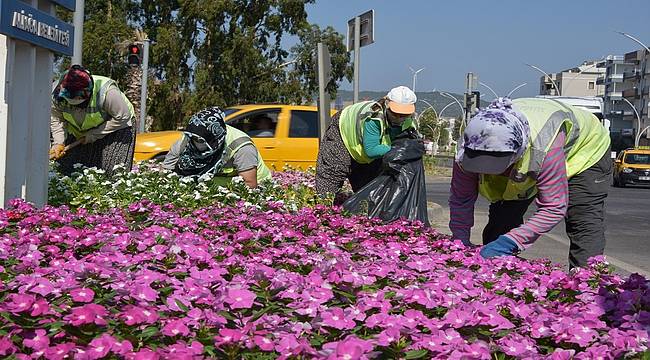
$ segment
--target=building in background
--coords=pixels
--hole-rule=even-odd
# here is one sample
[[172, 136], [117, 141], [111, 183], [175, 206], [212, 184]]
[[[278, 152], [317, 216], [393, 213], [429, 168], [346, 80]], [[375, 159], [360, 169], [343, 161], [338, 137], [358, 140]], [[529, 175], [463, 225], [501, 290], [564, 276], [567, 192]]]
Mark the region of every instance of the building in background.
[[[604, 75], [599, 78], [597, 83], [605, 88], [603, 95], [605, 111], [605, 115], [611, 122], [611, 127], [613, 147], [618, 149], [633, 146], [636, 134], [650, 125], [649, 114], [650, 99], [648, 92], [650, 85], [650, 54], [644, 50], [640, 50], [621, 55], [610, 55], [597, 66], [605, 70]], [[647, 135], [641, 138], [640, 145], [648, 144]], [[640, 125], [634, 110], [630, 104], [635, 107], [641, 120]]]
[[[597, 79], [604, 74], [605, 69], [598, 67], [598, 61], [585, 61], [579, 66], [556, 73], [550, 74], [550, 79], [546, 76], [540, 77], [540, 95], [583, 97], [587, 97], [602, 96], [605, 90], [603, 85], [597, 85]], [[558, 94], [553, 82], [556, 84], [561, 94]]]

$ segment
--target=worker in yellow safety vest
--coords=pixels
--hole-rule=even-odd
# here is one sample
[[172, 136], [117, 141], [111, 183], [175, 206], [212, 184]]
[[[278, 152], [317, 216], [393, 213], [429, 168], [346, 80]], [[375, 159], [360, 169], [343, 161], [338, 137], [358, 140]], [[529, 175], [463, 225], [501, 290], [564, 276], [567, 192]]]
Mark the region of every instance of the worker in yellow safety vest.
[[56, 160], [62, 173], [68, 175], [74, 171], [74, 164], [80, 164], [85, 167], [96, 167], [104, 170], [110, 175], [115, 165], [121, 164], [130, 169], [132, 164], [135, 141], [135, 132], [133, 128], [135, 121], [135, 113], [132, 104], [120, 90], [114, 80], [106, 77], [94, 75], [79, 65], [73, 65], [56, 84], [52, 93], [53, 101], [50, 124], [52, 139], [50, 158]]
[[[596, 117], [589, 112], [551, 99], [527, 98], [513, 100], [502, 98], [494, 101], [488, 108], [480, 110], [469, 122], [464, 132], [462, 144], [459, 148], [453, 170], [450, 200], [450, 228], [454, 237], [469, 245], [470, 231], [473, 224], [475, 202], [479, 193], [490, 202], [488, 223], [483, 231], [483, 245], [480, 254], [486, 258], [515, 254], [531, 245], [540, 235], [549, 231], [565, 217], [567, 235], [570, 240], [569, 261], [570, 267], [585, 267], [590, 257], [603, 254], [605, 245], [604, 224], [604, 205], [607, 195], [612, 168], [609, 134]], [[532, 200], [536, 200], [537, 211], [524, 223], [523, 217]]]
[[209, 107], [197, 113], [192, 116], [184, 132], [183, 137], [172, 146], [163, 163], [163, 167], [184, 176], [200, 176], [208, 174], [227, 180], [235, 176], [240, 176], [250, 188], [255, 188], [261, 182], [271, 178], [271, 173], [251, 139], [246, 133], [224, 123], [225, 114], [219, 107]]
[[[339, 194], [344, 182], [348, 178], [353, 191], [356, 192], [379, 175], [381, 164], [380, 159], [391, 149], [391, 141], [405, 130], [414, 127], [413, 116], [417, 99], [415, 93], [407, 87], [401, 86], [392, 89], [383, 99], [375, 101], [365, 101], [350, 105], [333, 116], [330, 124], [320, 145], [316, 171], [316, 191], [320, 194]], [[342, 203], [343, 198], [335, 201], [335, 203]]]

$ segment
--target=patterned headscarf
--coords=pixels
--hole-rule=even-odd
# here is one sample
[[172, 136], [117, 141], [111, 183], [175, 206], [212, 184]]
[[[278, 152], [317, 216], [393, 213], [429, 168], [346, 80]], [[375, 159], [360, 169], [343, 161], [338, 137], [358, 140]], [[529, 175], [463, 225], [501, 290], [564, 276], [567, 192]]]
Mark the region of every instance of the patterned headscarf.
[[482, 109], [472, 118], [464, 131], [462, 144], [458, 148], [456, 160], [461, 161], [463, 157], [465, 148], [473, 150], [493, 152], [513, 152], [517, 155], [515, 159], [521, 158], [526, 150], [529, 141], [530, 133], [529, 123], [525, 115], [513, 109], [511, 99], [507, 98], [498, 98], [491, 103], [487, 108]]
[[[187, 144], [180, 154], [175, 170], [179, 175], [186, 176], [199, 176], [211, 172], [216, 174], [220, 171], [223, 165], [223, 157], [225, 145], [226, 127], [224, 120], [225, 116], [222, 110], [217, 107], [209, 107], [193, 115], [190, 120], [184, 135], [188, 138]], [[192, 140], [201, 143], [205, 143], [207, 148], [203, 151], [197, 148]]]
[[68, 99], [82, 98], [87, 100], [91, 97], [93, 90], [93, 82], [91, 74], [85, 69], [79, 65], [73, 65], [61, 78], [58, 85], [54, 88], [53, 95], [54, 99], [59, 102]]

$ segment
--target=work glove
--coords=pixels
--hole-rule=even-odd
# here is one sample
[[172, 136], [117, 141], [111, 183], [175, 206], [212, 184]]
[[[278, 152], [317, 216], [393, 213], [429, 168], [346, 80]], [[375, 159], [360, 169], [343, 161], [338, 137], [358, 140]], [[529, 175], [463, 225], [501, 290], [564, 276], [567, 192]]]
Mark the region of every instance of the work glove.
[[484, 258], [491, 258], [495, 257], [502, 256], [514, 255], [519, 252], [519, 247], [515, 241], [504, 235], [501, 235], [495, 240], [482, 247], [480, 251], [480, 255]]
[[65, 145], [61, 144], [56, 144], [51, 147], [49, 154], [50, 159], [57, 160], [64, 156], [66, 151], [65, 149]]

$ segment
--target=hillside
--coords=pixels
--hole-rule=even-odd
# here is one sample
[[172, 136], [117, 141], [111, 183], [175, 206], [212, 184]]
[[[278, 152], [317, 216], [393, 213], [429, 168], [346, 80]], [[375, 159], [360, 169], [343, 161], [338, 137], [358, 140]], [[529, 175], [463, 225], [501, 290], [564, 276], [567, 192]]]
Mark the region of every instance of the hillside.
[[[420, 99], [428, 102], [439, 112], [448, 104], [453, 101], [446, 97], [442, 96], [440, 92], [436, 91], [437, 92], [417, 92], [418, 101], [416, 105], [416, 112], [422, 112], [429, 106]], [[348, 90], [339, 90], [338, 92], [337, 101], [332, 103], [333, 107], [351, 103], [353, 100], [353, 92]], [[360, 100], [366, 100], [377, 99], [385, 96], [388, 91], [360, 91], [359, 96]], [[442, 116], [449, 117], [456, 117], [461, 116], [462, 112], [460, 107], [451, 105]], [[464, 95], [453, 93], [449, 93], [457, 99], [462, 105], [464, 101]], [[489, 102], [481, 101], [481, 106], [487, 106]]]

